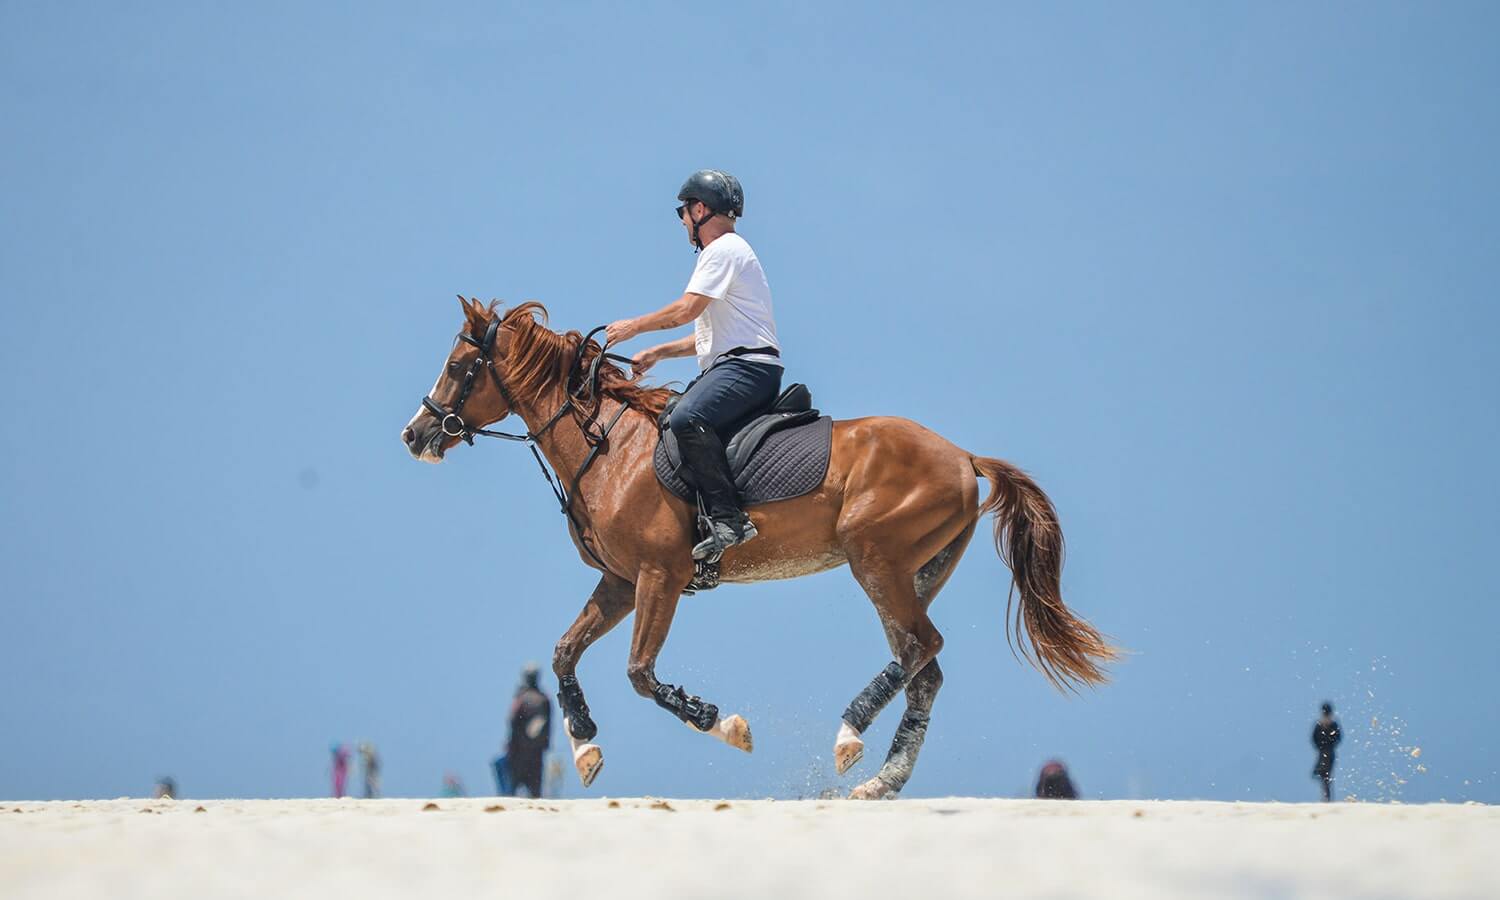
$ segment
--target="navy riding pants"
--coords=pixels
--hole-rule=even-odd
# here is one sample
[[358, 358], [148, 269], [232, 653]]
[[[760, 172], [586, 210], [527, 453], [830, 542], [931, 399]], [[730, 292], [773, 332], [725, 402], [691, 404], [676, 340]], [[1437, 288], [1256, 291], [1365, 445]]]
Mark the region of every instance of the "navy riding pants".
[[693, 426], [700, 425], [713, 429], [725, 443], [736, 428], [754, 415], [763, 411], [779, 396], [783, 371], [781, 366], [729, 357], [715, 364], [690, 383], [670, 415], [669, 426], [678, 435]]

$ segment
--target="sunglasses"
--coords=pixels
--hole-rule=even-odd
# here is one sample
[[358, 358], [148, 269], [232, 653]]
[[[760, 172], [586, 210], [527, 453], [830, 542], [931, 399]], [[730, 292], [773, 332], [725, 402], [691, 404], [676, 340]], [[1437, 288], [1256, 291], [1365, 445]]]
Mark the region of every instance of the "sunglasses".
[[688, 201], [688, 202], [678, 206], [675, 208], [675, 212], [678, 219], [682, 218], [689, 205], [692, 201]]

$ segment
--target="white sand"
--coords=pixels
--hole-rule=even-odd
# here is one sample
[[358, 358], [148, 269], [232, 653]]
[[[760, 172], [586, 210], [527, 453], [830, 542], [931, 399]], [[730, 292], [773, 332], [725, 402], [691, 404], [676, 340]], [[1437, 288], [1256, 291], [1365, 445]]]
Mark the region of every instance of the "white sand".
[[127, 800], [0, 804], [0, 898], [304, 897], [334, 900], [404, 897], [716, 898], [893, 897], [1500, 897], [1500, 808], [1474, 805], [1242, 804], [1200, 802], [1077, 802], [956, 799], [864, 803], [828, 801], [667, 801], [667, 810], [651, 799], [543, 801], [437, 800], [432, 812], [420, 800], [176, 801]]

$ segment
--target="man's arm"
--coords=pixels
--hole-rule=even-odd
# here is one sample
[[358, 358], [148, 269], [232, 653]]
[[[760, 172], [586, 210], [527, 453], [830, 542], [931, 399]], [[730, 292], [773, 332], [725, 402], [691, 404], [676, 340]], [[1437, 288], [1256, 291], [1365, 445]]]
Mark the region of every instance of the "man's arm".
[[682, 338], [654, 346], [643, 352], [640, 356], [650, 356], [652, 362], [673, 358], [690, 357], [696, 355], [696, 347], [695, 336], [690, 334]]
[[644, 332], [671, 329], [691, 322], [698, 317], [713, 299], [705, 295], [690, 292], [655, 312], [632, 319], [618, 320], [607, 327], [607, 339], [610, 344], [620, 344]]
[[635, 375], [641, 375], [648, 371], [655, 363], [664, 359], [694, 356], [696, 352], [695, 338], [692, 334], [676, 340], [652, 347], [639, 353], [634, 357], [632, 367]]
[[656, 312], [637, 318], [637, 333], [651, 331], [672, 329], [692, 322], [704, 311], [713, 298], [701, 294], [689, 292]]

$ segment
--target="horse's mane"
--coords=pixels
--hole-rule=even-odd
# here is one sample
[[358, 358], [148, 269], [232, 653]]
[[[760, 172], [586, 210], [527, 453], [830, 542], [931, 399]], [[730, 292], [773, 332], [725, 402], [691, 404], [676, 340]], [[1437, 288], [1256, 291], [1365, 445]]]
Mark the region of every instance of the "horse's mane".
[[[546, 327], [548, 312], [540, 302], [528, 301], [501, 313], [497, 312], [498, 300], [484, 308], [475, 300], [474, 307], [484, 319], [470, 319], [475, 338], [481, 338], [490, 321], [497, 315], [501, 315], [501, 328], [511, 334], [506, 356], [506, 376], [509, 388], [516, 396], [536, 400], [551, 385], [584, 378], [593, 361], [604, 349], [598, 341], [590, 340], [583, 347], [581, 360], [574, 355], [583, 336], [577, 330], [559, 334]], [[664, 387], [644, 387], [639, 384], [639, 376], [626, 374], [623, 369], [606, 359], [598, 367], [599, 392], [654, 418], [660, 415], [674, 392]]]

